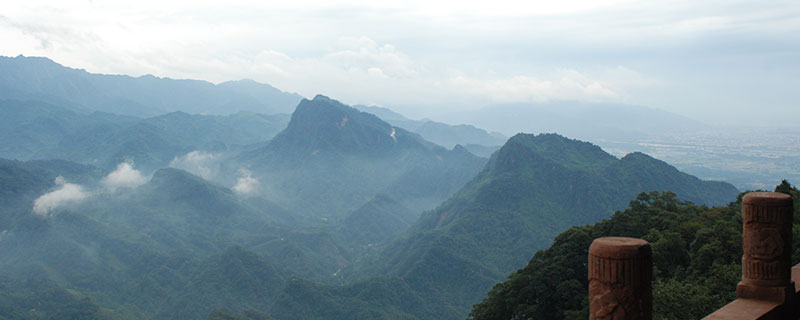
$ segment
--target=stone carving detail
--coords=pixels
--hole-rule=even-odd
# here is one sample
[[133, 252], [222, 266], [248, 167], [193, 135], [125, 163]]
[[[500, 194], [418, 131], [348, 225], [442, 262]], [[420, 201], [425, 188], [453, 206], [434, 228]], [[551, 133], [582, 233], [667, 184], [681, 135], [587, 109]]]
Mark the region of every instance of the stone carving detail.
[[652, 319], [652, 255], [650, 245], [645, 240], [631, 238], [609, 237], [595, 239], [589, 249], [589, 281], [590, 319], [606, 319], [613, 320], [636, 319]]
[[790, 280], [791, 258], [791, 252], [784, 248], [791, 248], [792, 206], [791, 197], [785, 194], [766, 192], [753, 192], [744, 196], [742, 204], [742, 214], [744, 226], [743, 233], [743, 244], [744, 254], [742, 258], [743, 274], [743, 282], [763, 286], [775, 286], [788, 284]]
[[780, 230], [774, 227], [765, 227], [753, 235], [752, 242], [748, 244], [748, 251], [745, 253], [752, 259], [769, 260], [773, 260], [777, 258], [783, 253], [784, 247], [784, 242], [781, 237]]
[[737, 288], [737, 295], [741, 298], [748, 298], [781, 301], [787, 297], [782, 297], [784, 290], [774, 290], [769, 288], [791, 287], [791, 257], [793, 206], [791, 197], [786, 194], [770, 192], [753, 192], [745, 195], [742, 201], [743, 237], [742, 279]]

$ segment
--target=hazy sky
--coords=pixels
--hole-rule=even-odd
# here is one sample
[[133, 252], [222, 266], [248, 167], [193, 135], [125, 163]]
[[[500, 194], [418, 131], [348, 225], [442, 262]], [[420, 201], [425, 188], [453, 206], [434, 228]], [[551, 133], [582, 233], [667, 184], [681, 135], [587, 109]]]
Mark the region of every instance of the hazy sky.
[[615, 102], [656, 107], [710, 123], [725, 124], [755, 122], [799, 125], [800, 109], [800, 1], [531, 1], [288, 1], [280, 4], [269, 1], [134, 1], [25, 1], [4, 2], [0, 15], [0, 55], [46, 56], [66, 66], [86, 69], [91, 72], [201, 79], [217, 82], [249, 78], [310, 97], [320, 92], [350, 104], [381, 104], [415, 117], [440, 115], [499, 103], [562, 100]]

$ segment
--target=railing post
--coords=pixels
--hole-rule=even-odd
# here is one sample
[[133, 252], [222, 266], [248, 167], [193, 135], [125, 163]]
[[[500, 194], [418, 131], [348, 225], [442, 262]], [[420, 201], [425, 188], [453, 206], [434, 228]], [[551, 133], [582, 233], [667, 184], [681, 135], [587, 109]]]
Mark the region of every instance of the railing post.
[[641, 239], [618, 237], [605, 237], [594, 240], [589, 248], [588, 267], [590, 310], [590, 319], [652, 319], [652, 253], [650, 245], [647, 241]]
[[791, 265], [793, 210], [792, 199], [790, 195], [772, 192], [752, 192], [744, 196], [742, 202], [743, 234], [742, 279], [737, 286], [737, 297], [744, 299], [755, 299], [765, 301], [770, 301], [782, 304], [789, 302], [794, 296], [794, 286], [791, 280]]

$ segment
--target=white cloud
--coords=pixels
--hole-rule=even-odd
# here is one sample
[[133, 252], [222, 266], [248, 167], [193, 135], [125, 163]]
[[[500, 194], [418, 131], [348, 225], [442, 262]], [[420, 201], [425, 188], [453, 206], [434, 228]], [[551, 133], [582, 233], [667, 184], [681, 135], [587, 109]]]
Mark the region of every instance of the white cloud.
[[323, 57], [323, 61], [331, 65], [346, 71], [355, 71], [368, 74], [374, 74], [377, 70], [381, 75], [385, 75], [391, 77], [411, 77], [418, 73], [414, 62], [405, 54], [399, 51], [392, 44], [379, 44], [371, 38], [362, 36], [360, 37], [343, 37], [339, 39], [339, 50], [334, 51], [327, 54]]
[[107, 189], [112, 192], [121, 187], [134, 188], [147, 182], [147, 178], [142, 175], [140, 171], [134, 169], [130, 163], [124, 162], [118, 164], [117, 169], [110, 173], [102, 179], [100, 183]]
[[252, 173], [248, 170], [242, 168], [239, 172], [240, 176], [237, 180], [236, 184], [231, 188], [237, 193], [243, 195], [250, 195], [256, 192], [260, 184], [256, 178], [252, 177]]
[[220, 154], [208, 153], [196, 150], [188, 153], [185, 155], [180, 157], [176, 157], [170, 162], [169, 166], [174, 168], [181, 169], [204, 178], [205, 179], [210, 180], [218, 175], [219, 167]]
[[540, 78], [524, 75], [515, 76], [504, 78], [484, 80], [466, 76], [459, 76], [451, 79], [450, 84], [454, 87], [450, 90], [467, 92], [479, 98], [487, 98], [493, 102], [501, 103], [520, 102], [541, 102], [551, 100], [576, 100], [599, 101], [614, 100], [620, 97], [619, 93], [611, 89], [606, 85], [575, 70], [561, 70], [553, 78]]
[[91, 193], [84, 191], [80, 185], [67, 183], [63, 177], [60, 176], [55, 179], [55, 183], [58, 187], [57, 189], [42, 195], [34, 201], [33, 212], [34, 214], [45, 217], [54, 209], [67, 204], [76, 203], [90, 196]]

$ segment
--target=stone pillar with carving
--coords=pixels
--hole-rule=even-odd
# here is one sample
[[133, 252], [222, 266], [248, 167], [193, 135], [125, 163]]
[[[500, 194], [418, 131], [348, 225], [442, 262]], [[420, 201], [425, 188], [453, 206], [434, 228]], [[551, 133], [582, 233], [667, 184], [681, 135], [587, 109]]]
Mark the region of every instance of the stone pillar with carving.
[[589, 249], [588, 273], [589, 283], [590, 319], [611, 319], [615, 320], [632, 319], [652, 320], [652, 253], [650, 245], [647, 241], [641, 239], [618, 237], [607, 237], [594, 240]]
[[783, 193], [767, 192], [751, 192], [744, 196], [742, 202], [743, 235], [742, 278], [736, 289], [738, 298], [772, 301], [778, 303], [787, 303], [794, 293], [794, 287], [791, 280], [791, 255], [793, 212], [793, 204], [791, 196]]

